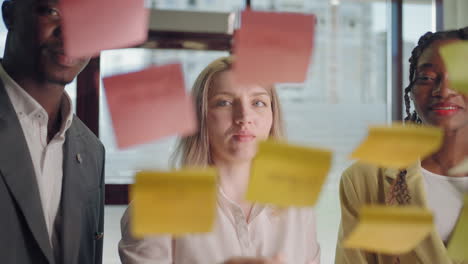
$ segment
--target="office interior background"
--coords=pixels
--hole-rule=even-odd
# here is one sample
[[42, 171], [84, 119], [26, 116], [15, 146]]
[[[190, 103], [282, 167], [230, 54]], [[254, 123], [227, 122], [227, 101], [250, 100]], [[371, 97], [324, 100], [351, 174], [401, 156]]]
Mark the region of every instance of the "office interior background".
[[[368, 125], [388, 123], [401, 118], [402, 101], [395, 89], [402, 89], [408, 85], [408, 58], [419, 37], [426, 32], [467, 26], [468, 1], [464, 0], [251, 0], [151, 0], [146, 2], [149, 8], [190, 11], [233, 12], [238, 17], [249, 1], [253, 10], [281, 11], [311, 13], [317, 16], [314, 50], [306, 81], [302, 83], [280, 84], [278, 88], [286, 124], [287, 139], [292, 143], [329, 148], [335, 152], [333, 166], [316, 208], [318, 219], [318, 239], [321, 246], [321, 263], [333, 263], [340, 215], [338, 189], [341, 172], [353, 162], [346, 156], [365, 137]], [[106, 148], [106, 182], [109, 192], [105, 213], [104, 264], [120, 263], [116, 246], [120, 238], [120, 219], [127, 206], [125, 199], [117, 200], [111, 197], [126, 196], [127, 185], [132, 183], [135, 171], [148, 168], [159, 169], [169, 169], [168, 160], [174, 148], [176, 136], [123, 150], [117, 148], [104, 91], [101, 84], [98, 106], [88, 106], [97, 110], [99, 136]], [[105, 51], [100, 54], [100, 73], [102, 77], [139, 70], [154, 64], [158, 65], [170, 62], [182, 62], [186, 87], [190, 89], [196, 77], [207, 64], [218, 57], [228, 55], [228, 51], [176, 49], [157, 49], [133, 48]], [[78, 95], [76, 81], [65, 88], [76, 105]], [[6, 30], [2, 22], [0, 29], [0, 50], [3, 54]]]

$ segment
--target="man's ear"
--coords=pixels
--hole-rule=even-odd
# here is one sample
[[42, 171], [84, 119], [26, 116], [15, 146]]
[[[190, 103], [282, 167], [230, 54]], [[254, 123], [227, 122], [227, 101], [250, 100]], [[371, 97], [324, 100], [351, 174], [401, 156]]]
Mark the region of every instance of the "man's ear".
[[11, 0], [5, 0], [2, 5], [2, 14], [4, 22], [6, 27], [9, 31], [12, 30], [13, 26], [14, 10], [15, 5], [15, 1]]

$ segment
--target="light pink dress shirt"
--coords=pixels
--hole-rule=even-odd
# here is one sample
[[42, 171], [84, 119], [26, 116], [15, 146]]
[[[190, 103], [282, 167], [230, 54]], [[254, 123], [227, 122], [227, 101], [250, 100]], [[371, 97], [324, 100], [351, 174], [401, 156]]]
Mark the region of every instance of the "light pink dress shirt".
[[267, 206], [254, 205], [248, 223], [240, 207], [232, 201], [220, 190], [218, 194], [217, 217], [213, 232], [205, 234], [192, 234], [181, 237], [161, 236], [154, 236], [139, 240], [132, 238], [129, 228], [129, 208], [121, 219], [122, 238], [119, 244], [119, 254], [123, 264], [148, 264], [152, 263], [163, 264], [212, 264], [221, 263], [229, 258], [238, 256], [253, 257], [272, 257], [279, 254], [283, 256], [287, 264], [320, 264], [320, 248], [316, 238], [316, 223], [314, 210], [310, 208], [299, 208], [277, 209]]
[[64, 92], [61, 108], [61, 114], [63, 118], [60, 130], [48, 144], [47, 142], [48, 124], [48, 114], [44, 108], [12, 79], [0, 64], [0, 77], [2, 80], [8, 96], [16, 113], [21, 126], [28, 146], [36, 177], [43, 211], [49, 237], [56, 258], [59, 258], [60, 251], [57, 231], [61, 223], [61, 219], [59, 213], [59, 208], [62, 188], [63, 168], [63, 145], [65, 141], [65, 133], [71, 125], [73, 116], [70, 97]]

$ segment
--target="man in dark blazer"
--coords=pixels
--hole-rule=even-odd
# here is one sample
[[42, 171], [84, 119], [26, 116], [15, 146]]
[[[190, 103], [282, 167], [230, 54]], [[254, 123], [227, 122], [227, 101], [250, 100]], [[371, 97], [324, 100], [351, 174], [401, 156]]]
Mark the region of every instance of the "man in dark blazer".
[[56, 263], [77, 264], [102, 263], [103, 228], [104, 168], [104, 147], [94, 135], [73, 113], [70, 99], [64, 90], [64, 86], [72, 81], [87, 64], [89, 59], [74, 59], [65, 55], [63, 49], [60, 11], [57, 5], [57, 0], [6, 0], [2, 6], [3, 19], [8, 30], [5, 52], [0, 67], [0, 263], [11, 264], [46, 264]]

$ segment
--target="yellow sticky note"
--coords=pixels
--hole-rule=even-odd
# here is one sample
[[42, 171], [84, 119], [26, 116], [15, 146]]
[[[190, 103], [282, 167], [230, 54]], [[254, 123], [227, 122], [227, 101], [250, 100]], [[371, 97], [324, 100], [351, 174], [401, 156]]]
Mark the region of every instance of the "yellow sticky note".
[[256, 202], [281, 206], [311, 206], [315, 204], [318, 198], [322, 186], [325, 180], [331, 165], [332, 153], [326, 150], [294, 146], [272, 141], [260, 142], [257, 153], [252, 165], [250, 180], [246, 196], [248, 200]]
[[356, 159], [379, 166], [398, 169], [405, 168], [414, 162], [427, 156], [436, 151], [440, 148], [442, 141], [443, 133], [440, 128], [420, 125], [404, 125], [400, 123], [396, 123], [391, 126], [373, 126], [369, 128], [368, 136], [362, 144], [351, 153], [351, 158]]
[[455, 229], [452, 237], [449, 244], [448, 249], [448, 253], [451, 258], [459, 260], [468, 260], [468, 195], [465, 195], [464, 202], [464, 207], [459, 217], [458, 222]]
[[431, 212], [426, 209], [417, 207], [400, 207], [378, 206], [364, 206], [360, 212], [360, 220], [358, 225], [346, 239], [343, 245], [346, 248], [360, 249], [372, 252], [394, 255], [404, 254], [415, 248], [433, 229], [433, 218]]
[[466, 69], [466, 64], [468, 60], [468, 41], [463, 41], [444, 45], [440, 48], [440, 52], [448, 73], [449, 80], [451, 85], [451, 88], [458, 91], [463, 93], [468, 94], [468, 75]]
[[132, 232], [135, 237], [142, 237], [146, 235], [157, 234], [170, 234], [179, 235], [187, 233], [201, 233], [211, 231], [215, 217], [216, 195], [216, 171], [213, 169], [188, 169], [178, 171], [166, 172], [146, 171], [137, 173], [135, 183], [131, 189], [132, 203], [131, 218]]

